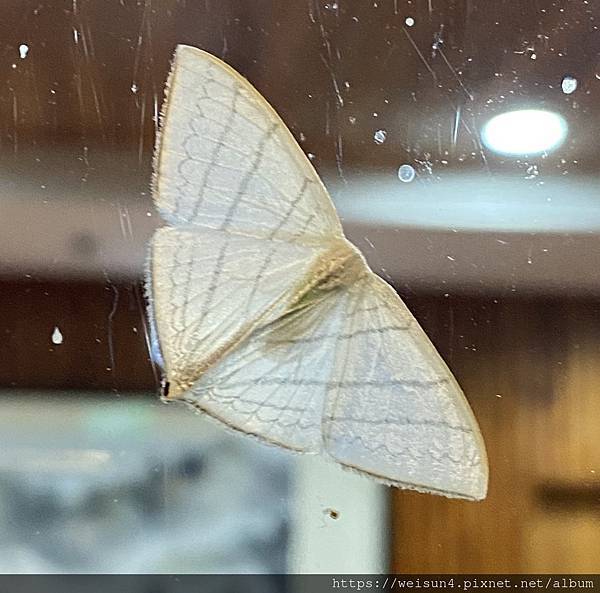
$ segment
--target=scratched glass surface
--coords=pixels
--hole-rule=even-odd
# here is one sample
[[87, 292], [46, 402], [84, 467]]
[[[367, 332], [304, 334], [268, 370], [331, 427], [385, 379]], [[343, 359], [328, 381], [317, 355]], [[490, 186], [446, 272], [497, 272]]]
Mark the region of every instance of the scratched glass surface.
[[[2, 8], [0, 67], [0, 381], [0, 572], [284, 572], [288, 571], [507, 572], [597, 572], [600, 451], [597, 427], [600, 347], [600, 223], [597, 133], [600, 75], [597, 37], [600, 8], [588, 1], [488, 2], [423, 0], [262, 2], [77, 0], [9, 3]], [[475, 503], [392, 489], [230, 433], [179, 405], [160, 403], [161, 369], [152, 353], [143, 282], [148, 240], [161, 221], [151, 199], [152, 155], [164, 87], [174, 47], [181, 43], [208, 50], [243, 74], [279, 113], [329, 188], [348, 238], [363, 252], [373, 270], [397, 289], [460, 382], [481, 427], [489, 455], [490, 482], [487, 500]]]

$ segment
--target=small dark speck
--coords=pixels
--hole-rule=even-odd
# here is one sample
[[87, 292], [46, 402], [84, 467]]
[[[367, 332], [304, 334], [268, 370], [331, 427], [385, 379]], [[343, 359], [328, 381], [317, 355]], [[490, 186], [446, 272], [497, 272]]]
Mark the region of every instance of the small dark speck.
[[339, 519], [340, 515], [339, 511], [335, 509], [330, 508], [326, 508], [324, 511], [324, 515], [325, 513], [330, 519], [335, 520]]

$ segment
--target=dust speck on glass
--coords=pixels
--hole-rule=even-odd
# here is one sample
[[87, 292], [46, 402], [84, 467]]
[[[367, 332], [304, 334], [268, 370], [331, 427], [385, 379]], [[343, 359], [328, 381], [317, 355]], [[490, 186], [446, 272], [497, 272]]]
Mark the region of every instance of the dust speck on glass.
[[[0, 58], [1, 273], [0, 522], [0, 572], [339, 572], [527, 572], [598, 573], [600, 444], [597, 430], [600, 338], [600, 218], [597, 200], [600, 169], [597, 126], [600, 95], [597, 42], [600, 6], [592, 2], [453, 2], [396, 0], [283, 2], [79, 0], [61, 5], [26, 1], [0, 7], [4, 28]], [[164, 353], [146, 314], [148, 242], [163, 222], [152, 200], [153, 153], [173, 51], [179, 43], [200, 48], [232, 65], [273, 106], [329, 190], [348, 239], [362, 252], [372, 270], [393, 285], [463, 388], [485, 438], [492, 481], [485, 501], [468, 503], [388, 488], [312, 456], [292, 455], [223, 429], [203, 415], [158, 398], [166, 390]], [[190, 139], [193, 155], [203, 159], [209, 137], [239, 167], [257, 156], [248, 142], [199, 125]], [[383, 334], [353, 379], [353, 397], [361, 401], [373, 386], [368, 361], [389, 353], [393, 343]], [[399, 413], [385, 419], [395, 427], [372, 436], [377, 451], [402, 446], [399, 430], [421, 432]], [[277, 162], [260, 195], [292, 183]], [[186, 303], [174, 298], [173, 328], [183, 336]], [[240, 277], [253, 271], [248, 249], [236, 252]], [[418, 417], [439, 423], [439, 410], [424, 399]], [[199, 253], [188, 271], [201, 282], [207, 263]], [[173, 266], [185, 260], [187, 247], [182, 241], [173, 252]], [[374, 420], [385, 410], [403, 410], [385, 403], [370, 408]], [[294, 385], [298, 397], [312, 398], [311, 385]], [[453, 457], [443, 438], [436, 452], [442, 460]], [[242, 413], [256, 413], [250, 402], [230, 402]], [[215, 171], [203, 181], [216, 191], [229, 189], [215, 184]], [[286, 360], [301, 374], [307, 358]], [[259, 395], [266, 398], [275, 386], [264, 383]], [[231, 303], [241, 289], [231, 286]]]
[[571, 76], [567, 75], [562, 79], [561, 87], [564, 93], [568, 95], [573, 93], [577, 89], [578, 83], [577, 79]]
[[408, 183], [414, 180], [416, 174], [415, 170], [410, 164], [404, 164], [399, 167], [398, 172], [398, 176], [399, 180], [405, 183]]
[[374, 140], [376, 144], [382, 144], [386, 141], [387, 135], [387, 134], [386, 130], [382, 130], [380, 129], [375, 132], [374, 136]]

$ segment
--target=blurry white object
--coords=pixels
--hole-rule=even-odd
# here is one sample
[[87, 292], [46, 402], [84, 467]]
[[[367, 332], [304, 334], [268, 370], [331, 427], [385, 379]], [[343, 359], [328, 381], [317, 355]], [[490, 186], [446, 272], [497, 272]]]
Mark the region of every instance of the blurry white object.
[[60, 569], [47, 561], [30, 548], [20, 545], [2, 545], [0, 548], [0, 574], [4, 575], [9, 574], [48, 574], [59, 573]]
[[380, 574], [385, 573], [389, 570], [387, 543], [390, 538], [387, 489], [336, 467], [326, 461], [311, 457], [299, 457], [293, 475], [291, 509], [292, 523], [290, 533], [291, 538], [288, 559], [290, 573], [345, 573]]
[[0, 398], [0, 533], [0, 573], [62, 572], [129, 573], [281, 573], [286, 571], [287, 528], [289, 521], [289, 460], [277, 449], [250, 442], [240, 436], [225, 433], [208, 420], [191, 415], [185, 409], [156, 402], [155, 398], [118, 397], [105, 393], [71, 393], [67, 395], [3, 391]]
[[507, 112], [493, 117], [485, 126], [482, 133], [482, 139], [487, 148], [499, 153], [509, 155], [534, 155], [553, 150], [562, 144], [566, 137], [568, 129], [567, 124], [563, 117], [556, 113], [544, 110], [528, 109]]
[[[395, 168], [387, 174], [346, 175], [347, 185], [333, 175], [327, 181], [344, 225], [345, 234], [357, 245], [365, 245], [365, 256], [375, 270], [386, 269], [387, 275], [413, 291], [507, 294], [540, 293], [547, 295], [589, 296], [600, 292], [597, 258], [589, 256], [600, 251], [600, 205], [597, 199], [598, 178], [578, 175], [544, 176], [543, 181], [525, 180], [523, 175], [446, 174], [437, 181], [421, 177], [408, 184], [399, 183]], [[35, 195], [36, 190], [4, 185], [0, 179], [0, 275], [12, 278], [104, 281], [107, 273], [113, 282], [137, 281], [144, 264], [148, 240], [155, 230], [158, 217], [137, 195], [111, 191], [112, 199], [104, 201], [105, 192], [90, 191], [94, 215], [90, 216], [90, 205], [69, 188], [50, 194], [51, 208]], [[124, 184], [135, 184], [131, 176], [137, 164], [124, 152], [105, 156], [102, 167], [117, 171]], [[119, 222], [123, 210], [135, 234], [124, 236]], [[60, 170], [60, 155], [54, 154], [56, 170], [43, 173], [50, 179]], [[99, 246], [82, 253], [75, 247], [80, 243]], [[445, 257], [450, 252], [456, 259], [452, 263]]]
[[416, 174], [414, 168], [410, 165], [404, 164], [399, 167], [398, 172], [398, 176], [399, 180], [405, 183], [409, 183], [414, 180]]
[[60, 330], [57, 326], [55, 326], [51, 336], [51, 341], [52, 339], [53, 344], [58, 345], [62, 344], [63, 340], [63, 336]]
[[392, 288], [370, 270], [361, 254], [345, 238], [336, 212], [324, 186], [281, 119], [250, 84], [220, 60], [194, 48], [179, 45], [170, 79], [161, 137], [156, 156], [155, 200], [169, 226], [157, 230], [152, 242], [149, 291], [168, 384], [167, 400], [182, 400], [239, 431], [299, 452], [322, 453], [343, 465], [391, 485], [455, 497], [482, 499], [487, 491], [487, 462], [482, 436], [462, 391], [418, 324]]
[[569, 75], [567, 75], [562, 78], [561, 86], [563, 93], [568, 94], [572, 94], [578, 88], [578, 83], [577, 79]]

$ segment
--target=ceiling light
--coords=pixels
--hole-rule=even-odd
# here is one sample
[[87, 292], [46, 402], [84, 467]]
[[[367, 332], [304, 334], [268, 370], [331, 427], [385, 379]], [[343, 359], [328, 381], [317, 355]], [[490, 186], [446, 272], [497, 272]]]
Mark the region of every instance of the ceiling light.
[[482, 134], [482, 139], [486, 147], [498, 153], [509, 155], [532, 155], [547, 152], [560, 146], [565, 139], [568, 129], [567, 124], [563, 117], [556, 113], [548, 111], [534, 109], [510, 111], [493, 117], [484, 127]]

